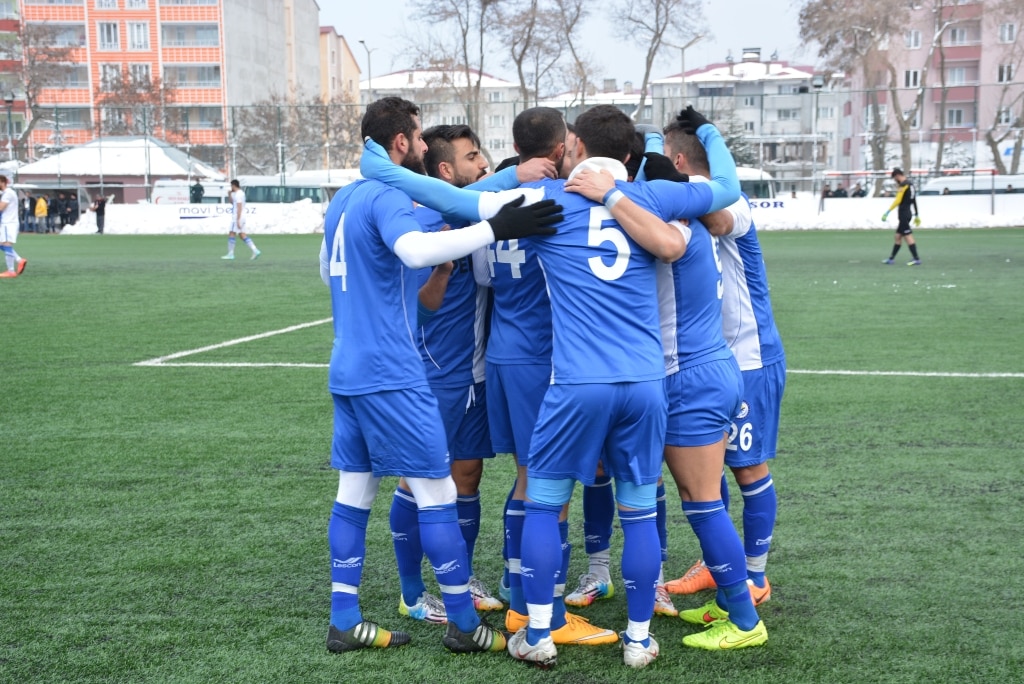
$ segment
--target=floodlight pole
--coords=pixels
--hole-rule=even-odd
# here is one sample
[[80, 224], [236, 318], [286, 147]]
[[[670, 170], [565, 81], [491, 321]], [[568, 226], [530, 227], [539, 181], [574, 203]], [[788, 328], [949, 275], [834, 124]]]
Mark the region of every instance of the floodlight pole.
[[373, 101], [372, 82], [372, 70], [371, 53], [378, 48], [369, 48], [364, 40], [357, 41], [364, 47], [367, 55], [367, 60], [368, 76], [367, 103], [372, 102]]

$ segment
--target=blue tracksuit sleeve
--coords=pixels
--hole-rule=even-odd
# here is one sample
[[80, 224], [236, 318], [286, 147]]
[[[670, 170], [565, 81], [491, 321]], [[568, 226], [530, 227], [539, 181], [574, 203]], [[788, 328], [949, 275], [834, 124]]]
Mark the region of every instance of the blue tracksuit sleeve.
[[734, 160], [721, 135], [715, 126], [711, 124], [706, 124], [697, 129], [697, 135], [706, 150], [711, 173], [711, 189], [713, 198], [711, 207], [709, 211], [715, 211], [728, 207], [737, 201], [740, 196], [740, 188]]
[[[654, 152], [660, 154], [664, 154], [664, 137], [662, 133], [649, 132], [644, 134], [645, 145], [644, 152]], [[645, 158], [641, 163], [639, 170], [634, 180], [637, 181], [647, 181], [644, 169], [646, 162]]]
[[514, 189], [519, 187], [520, 183], [516, 173], [518, 167], [510, 166], [504, 169], [466, 186], [466, 190], [485, 191], [501, 191]]
[[447, 220], [451, 220], [473, 223], [480, 220], [479, 203], [480, 191], [457, 188], [443, 181], [413, 172], [394, 163], [380, 145], [368, 137], [364, 144], [364, 149], [360, 162], [360, 172], [364, 178], [375, 179], [403, 191], [418, 203], [428, 206], [440, 212]]

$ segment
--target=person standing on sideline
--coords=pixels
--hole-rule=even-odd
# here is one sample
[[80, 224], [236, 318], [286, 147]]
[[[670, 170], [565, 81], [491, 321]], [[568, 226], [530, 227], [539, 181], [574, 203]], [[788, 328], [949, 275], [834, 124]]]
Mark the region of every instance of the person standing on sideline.
[[190, 202], [194, 204], [201, 204], [206, 190], [198, 178], [195, 183], [190, 188]]
[[[339, 472], [338, 488], [326, 532], [330, 554], [331, 606], [326, 648], [338, 654], [364, 648], [390, 648], [410, 642], [408, 633], [386, 630], [364, 618], [358, 601], [366, 551], [366, 530], [381, 476], [403, 476], [417, 504], [421, 544], [440, 586], [448, 621], [442, 643], [452, 652], [502, 652], [506, 646], [505, 635], [482, 620], [474, 608], [466, 547], [459, 525], [454, 484], [442, 417], [415, 342], [418, 286], [412, 270], [457, 260], [492, 242], [554, 232], [550, 225], [561, 220], [561, 207], [549, 200], [523, 207], [524, 193], [518, 193], [487, 220], [456, 230], [424, 232], [414, 214], [410, 196], [375, 180], [358, 180], [336, 192], [328, 208], [320, 254], [320, 275], [330, 289], [335, 338], [327, 381], [335, 412], [330, 464]], [[387, 97], [369, 104], [361, 122], [361, 136], [383, 148], [391, 161], [423, 174], [425, 151], [418, 106], [401, 98]]]
[[241, 188], [238, 180], [231, 180], [230, 184], [232, 189], [230, 193], [230, 199], [232, 207], [231, 220], [231, 226], [229, 230], [228, 247], [228, 253], [220, 258], [227, 260], [234, 260], [234, 254], [236, 239], [236, 234], [248, 245], [252, 252], [251, 260], [255, 260], [260, 257], [261, 253], [252, 240], [245, 231], [246, 218], [245, 213], [245, 195]]
[[0, 174], [0, 249], [4, 252], [7, 268], [6, 272], [0, 273], [0, 278], [13, 278], [22, 274], [28, 262], [15, 251], [14, 244], [17, 240], [19, 230], [18, 207], [18, 199], [14, 190], [9, 187], [9, 179], [5, 176]]
[[912, 266], [922, 265], [918, 254], [915, 240], [912, 234], [911, 222], [912, 216], [914, 227], [920, 226], [920, 219], [916, 202], [916, 192], [901, 168], [894, 168], [890, 176], [898, 183], [898, 189], [892, 205], [883, 213], [882, 222], [886, 221], [892, 209], [897, 208], [898, 214], [898, 224], [894, 238], [894, 244], [890, 257], [883, 261], [884, 264], [892, 265], [896, 256], [900, 249], [902, 240], [905, 239], [913, 258], [907, 265]]
[[105, 221], [105, 207], [107, 200], [107, 198], [101, 194], [97, 195], [89, 209], [96, 214], [96, 218], [97, 234], [103, 234]]
[[34, 215], [37, 233], [44, 233], [48, 232], [47, 222], [48, 208], [47, 200], [45, 195], [40, 195], [34, 202], [34, 207], [33, 211]]

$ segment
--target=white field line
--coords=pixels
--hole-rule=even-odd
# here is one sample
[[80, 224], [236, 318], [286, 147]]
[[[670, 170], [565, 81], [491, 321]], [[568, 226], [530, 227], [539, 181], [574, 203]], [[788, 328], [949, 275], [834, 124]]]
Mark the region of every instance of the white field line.
[[[248, 368], [273, 367], [296, 368], [327, 368], [330, 364], [273, 362], [264, 363], [258, 362], [172, 362], [173, 360], [217, 349], [257, 340], [331, 322], [332, 317], [241, 338], [138, 362], [132, 365], [139, 366], [197, 367]], [[1024, 373], [984, 373], [938, 372], [882, 371], [829, 370], [813, 370], [787, 369], [787, 374], [855, 376], [943, 377], [948, 378], [1024, 378]]]
[[236, 363], [167, 363], [173, 360], [217, 349], [262, 339], [277, 335], [291, 332], [331, 322], [333, 318], [327, 318], [245, 337], [199, 348], [178, 352], [165, 356], [138, 362], [132, 365], [139, 366], [239, 366], [253, 367], [276, 366], [317, 367], [326, 367], [326, 364], [253, 363], [240, 364]]

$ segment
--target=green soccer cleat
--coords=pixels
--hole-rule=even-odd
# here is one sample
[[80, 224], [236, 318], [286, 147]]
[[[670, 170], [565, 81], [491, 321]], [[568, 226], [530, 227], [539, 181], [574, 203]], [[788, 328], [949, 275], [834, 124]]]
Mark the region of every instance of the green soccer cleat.
[[748, 631], [742, 630], [729, 620], [721, 620], [713, 623], [703, 631], [685, 636], [682, 641], [683, 645], [712, 651], [738, 649], [762, 645], [766, 643], [768, 639], [767, 631], [763, 621], [759, 621], [753, 629]]
[[728, 620], [728, 612], [717, 605], [716, 599], [712, 599], [700, 608], [679, 611], [679, 616], [682, 620], [692, 624], [703, 625], [709, 625], [719, 621]]
[[330, 624], [326, 644], [328, 650], [334, 653], [342, 653], [367, 648], [390, 648], [404, 645], [409, 643], [411, 639], [410, 635], [404, 632], [384, 630], [375, 623], [366, 620], [343, 632]]
[[219, 258], [223, 259], [221, 260], [234, 260], [235, 258], [234, 254], [227, 254]]
[[505, 633], [490, 626], [485, 619], [481, 618], [480, 624], [471, 632], [462, 632], [454, 622], [448, 622], [442, 642], [446, 649], [455, 653], [490, 652], [496, 652], [505, 651], [507, 644], [507, 638]]

